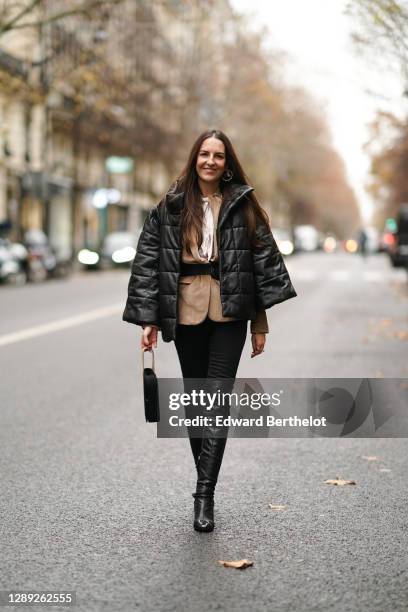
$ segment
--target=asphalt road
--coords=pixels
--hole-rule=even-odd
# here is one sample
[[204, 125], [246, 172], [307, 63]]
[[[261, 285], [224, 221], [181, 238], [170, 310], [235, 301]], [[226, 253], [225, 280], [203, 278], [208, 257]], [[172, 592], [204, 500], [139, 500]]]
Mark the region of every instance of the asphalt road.
[[[156, 439], [154, 426], [144, 423], [140, 381], [139, 328], [121, 322], [129, 271], [116, 271], [99, 274], [79, 274], [66, 281], [54, 281], [35, 286], [0, 289], [0, 369], [2, 376], [0, 423], [0, 463], [1, 475], [0, 590], [71, 590], [77, 593], [77, 611], [249, 610], [371, 612], [408, 611], [407, 440], [395, 438], [347, 439], [229, 439], [216, 493], [216, 530], [209, 534], [196, 533], [192, 527], [194, 466], [187, 439]], [[287, 264], [299, 297], [268, 310], [270, 331], [265, 354], [251, 360], [249, 339], [237, 375], [243, 377], [344, 377], [407, 378], [407, 286], [405, 273], [390, 269], [384, 256], [311, 255], [292, 258]], [[175, 347], [159, 340], [156, 365], [160, 377], [180, 376]], [[244, 559], [254, 561], [247, 570], [224, 569], [216, 560]], [[337, 476], [355, 480], [356, 486], [334, 487], [323, 482]], [[269, 503], [287, 506], [279, 512], [269, 508]]]

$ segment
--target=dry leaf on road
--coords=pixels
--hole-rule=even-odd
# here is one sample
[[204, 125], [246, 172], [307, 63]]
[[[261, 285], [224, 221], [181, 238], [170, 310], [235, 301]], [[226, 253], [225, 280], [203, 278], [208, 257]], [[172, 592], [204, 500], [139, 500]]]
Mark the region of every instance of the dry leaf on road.
[[343, 479], [337, 475], [336, 479], [329, 479], [323, 482], [327, 483], [325, 484], [330, 484], [339, 486], [350, 485], [356, 485], [356, 482], [353, 480], [349, 480]]
[[253, 565], [253, 562], [246, 559], [240, 559], [242, 560], [232, 561], [218, 560], [218, 563], [228, 568], [243, 569], [245, 569]]

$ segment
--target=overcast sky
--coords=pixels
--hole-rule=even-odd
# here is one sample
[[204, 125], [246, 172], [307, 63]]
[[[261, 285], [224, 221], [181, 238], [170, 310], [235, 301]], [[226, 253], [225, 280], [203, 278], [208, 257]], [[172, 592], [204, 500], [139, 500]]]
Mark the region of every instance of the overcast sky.
[[[237, 12], [251, 14], [254, 25], [268, 25], [270, 46], [287, 51], [291, 56], [286, 75], [288, 82], [302, 83], [316, 98], [325, 110], [331, 131], [334, 145], [341, 155], [346, 165], [349, 180], [355, 191], [364, 217], [368, 219], [372, 210], [372, 200], [363, 188], [368, 178], [369, 161], [361, 149], [367, 138], [367, 124], [373, 117], [377, 108], [392, 110], [401, 114], [404, 103], [408, 107], [408, 102], [401, 98], [401, 85], [396, 76], [382, 73], [355, 55], [352, 51], [350, 40], [351, 22], [349, 17], [343, 15], [345, 0], [230, 0]], [[370, 95], [367, 91], [384, 94], [384, 98]]]

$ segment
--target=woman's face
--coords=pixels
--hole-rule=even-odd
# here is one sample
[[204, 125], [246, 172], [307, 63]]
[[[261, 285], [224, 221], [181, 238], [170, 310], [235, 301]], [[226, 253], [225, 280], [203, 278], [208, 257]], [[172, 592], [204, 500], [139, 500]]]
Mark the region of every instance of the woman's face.
[[214, 184], [218, 184], [224, 171], [226, 162], [225, 147], [222, 141], [214, 137], [211, 137], [204, 140], [199, 150], [196, 165], [196, 170], [199, 177], [203, 182]]

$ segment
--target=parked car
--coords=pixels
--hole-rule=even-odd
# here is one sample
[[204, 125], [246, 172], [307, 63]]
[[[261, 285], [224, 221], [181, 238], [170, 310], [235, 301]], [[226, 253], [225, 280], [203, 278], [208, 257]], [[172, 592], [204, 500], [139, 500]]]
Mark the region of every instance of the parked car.
[[28, 280], [32, 282], [37, 282], [45, 280], [47, 278], [64, 278], [72, 271], [71, 260], [59, 257], [55, 248], [50, 245], [47, 235], [41, 229], [28, 229], [24, 235], [24, 245], [27, 250], [26, 272]]
[[404, 267], [408, 269], [408, 204], [404, 204], [400, 208], [396, 217], [397, 227], [395, 234], [395, 241], [389, 246], [389, 251], [391, 262], [394, 267]]
[[136, 251], [138, 239], [140, 235], [140, 230], [136, 233], [124, 231], [114, 232], [106, 235], [99, 250], [82, 249], [78, 254], [78, 260], [86, 269], [105, 269], [120, 266], [124, 266], [129, 267], [134, 258]]
[[23, 244], [11, 242], [8, 238], [0, 238], [0, 282], [18, 285], [22, 285], [26, 283], [27, 279], [26, 269], [27, 251]]
[[310, 252], [318, 250], [320, 245], [320, 238], [318, 230], [314, 226], [310, 225], [299, 225], [294, 227], [294, 245], [295, 251], [299, 251]]

